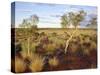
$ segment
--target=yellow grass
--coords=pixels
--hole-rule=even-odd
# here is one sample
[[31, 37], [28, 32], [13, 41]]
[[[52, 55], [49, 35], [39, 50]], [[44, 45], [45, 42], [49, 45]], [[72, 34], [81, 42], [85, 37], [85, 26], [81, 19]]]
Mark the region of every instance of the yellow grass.
[[55, 67], [56, 66], [59, 64], [59, 60], [55, 57], [51, 58], [53, 59], [49, 59], [49, 63], [50, 65]]
[[16, 59], [15, 57], [15, 72], [17, 73], [24, 72], [26, 70], [26, 66], [25, 62], [21, 59], [17, 57]]
[[38, 55], [34, 55], [33, 60], [31, 62], [30, 66], [29, 66], [32, 72], [37, 72], [42, 71], [44, 64], [44, 58], [42, 58], [42, 57]]
[[47, 52], [51, 53], [55, 51], [56, 45], [54, 44], [48, 44], [45, 46], [46, 52]]
[[22, 51], [21, 54], [24, 60], [25, 59], [29, 59], [30, 61], [34, 59], [36, 56], [37, 55], [31, 52], [33, 51], [30, 51], [29, 55], [26, 51]]

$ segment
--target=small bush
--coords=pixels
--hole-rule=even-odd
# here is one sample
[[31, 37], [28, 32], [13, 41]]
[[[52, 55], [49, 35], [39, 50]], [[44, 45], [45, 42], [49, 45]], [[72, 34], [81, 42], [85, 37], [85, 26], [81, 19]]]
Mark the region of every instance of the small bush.
[[45, 48], [47, 53], [53, 53], [56, 49], [56, 45], [53, 43], [52, 43], [45, 45], [44, 49]]
[[42, 57], [38, 55], [34, 55], [33, 59], [30, 64], [30, 66], [29, 66], [32, 72], [38, 72], [42, 71], [44, 64], [44, 58], [42, 58]]
[[90, 50], [97, 50], [97, 44], [95, 42], [91, 42]]
[[81, 47], [79, 43], [77, 42], [72, 42], [74, 41], [70, 42], [68, 48], [69, 52], [74, 53], [76, 53], [80, 48]]
[[15, 59], [15, 72], [18, 73], [25, 72], [26, 68], [26, 64], [25, 63], [22, 59], [16, 58]]
[[59, 62], [59, 61], [56, 57], [52, 57], [54, 58], [49, 59], [49, 65], [54, 67], [58, 66]]

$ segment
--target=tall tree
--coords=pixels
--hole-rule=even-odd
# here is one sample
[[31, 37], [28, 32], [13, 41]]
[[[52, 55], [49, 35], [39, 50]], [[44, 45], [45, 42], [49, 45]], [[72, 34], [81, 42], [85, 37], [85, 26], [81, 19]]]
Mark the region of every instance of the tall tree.
[[27, 19], [23, 19], [22, 25], [21, 23], [19, 26], [20, 27], [25, 29], [23, 29], [24, 31], [25, 36], [24, 34], [25, 38], [26, 39], [28, 40], [26, 40], [27, 44], [27, 55], [30, 55], [30, 45], [31, 41], [29, 40], [31, 40], [34, 33], [37, 28], [37, 24], [39, 21], [39, 17], [37, 15], [33, 15], [31, 16]]
[[83, 10], [81, 10], [77, 12], [69, 12], [68, 14], [64, 14], [61, 18], [62, 18], [61, 21], [62, 24], [60, 25], [64, 25], [66, 27], [72, 25], [75, 27], [75, 32], [74, 30], [72, 34], [66, 42], [65, 50], [65, 54], [67, 52], [67, 48], [69, 44], [70, 41], [74, 35], [77, 29], [77, 28], [84, 19], [86, 14]]

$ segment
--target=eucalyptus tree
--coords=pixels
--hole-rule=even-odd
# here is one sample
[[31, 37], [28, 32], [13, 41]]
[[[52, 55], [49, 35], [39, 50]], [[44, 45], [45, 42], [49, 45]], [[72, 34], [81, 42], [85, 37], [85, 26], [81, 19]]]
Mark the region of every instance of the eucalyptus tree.
[[62, 18], [61, 21], [61, 25], [65, 25], [63, 26], [65, 27], [73, 25], [75, 28], [75, 29], [67, 41], [66, 40], [65, 52], [66, 54], [68, 46], [70, 41], [75, 34], [78, 28], [78, 27], [80, 24], [85, 18], [86, 13], [82, 10], [81, 10], [77, 12], [69, 12], [69, 13], [65, 15], [65, 14], [60, 18]]
[[81, 10], [77, 12], [70, 12], [66, 14], [63, 14], [61, 17], [61, 24], [62, 28], [65, 28], [71, 25], [73, 25], [76, 29], [80, 24], [80, 22], [84, 20], [86, 13], [82, 10]]
[[21, 24], [18, 26], [24, 30], [23, 33], [24, 31], [24, 39], [27, 39], [27, 49], [28, 53], [27, 51], [28, 55], [30, 55], [30, 41], [31, 43], [30, 39], [31, 40], [33, 35], [37, 28], [37, 24], [39, 21], [39, 17], [37, 15], [33, 15], [31, 16], [27, 19], [23, 19], [22, 24]]

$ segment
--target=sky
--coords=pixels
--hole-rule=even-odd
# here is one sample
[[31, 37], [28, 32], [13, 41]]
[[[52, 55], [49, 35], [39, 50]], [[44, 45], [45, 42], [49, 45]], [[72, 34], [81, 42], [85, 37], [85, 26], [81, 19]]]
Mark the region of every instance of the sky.
[[38, 26], [40, 28], [60, 28], [61, 26], [60, 24], [61, 20], [60, 20], [62, 15], [65, 13], [72, 12], [70, 11], [76, 12], [80, 10], [84, 10], [87, 14], [87, 15], [84, 21], [82, 22], [80, 27], [85, 27], [88, 22], [89, 19], [94, 16], [97, 16], [97, 7], [91, 6], [87, 6], [75, 5], [59, 4], [52, 4], [40, 3], [24, 2], [15, 2], [15, 27], [16, 27], [20, 26], [18, 25], [22, 23], [23, 19], [28, 19], [30, 16], [35, 14], [36, 15], [39, 17], [39, 21]]

